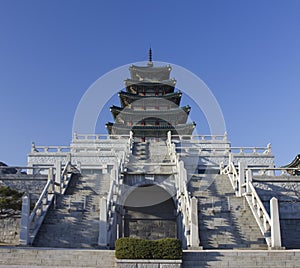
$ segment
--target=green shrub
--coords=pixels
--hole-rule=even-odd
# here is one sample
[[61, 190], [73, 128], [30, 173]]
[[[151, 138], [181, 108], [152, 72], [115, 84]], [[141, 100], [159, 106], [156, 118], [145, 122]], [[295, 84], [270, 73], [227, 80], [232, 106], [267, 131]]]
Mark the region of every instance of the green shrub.
[[115, 250], [116, 258], [121, 259], [182, 259], [182, 248], [181, 241], [177, 239], [172, 238], [168, 238], [159, 240], [149, 240], [133, 238], [125, 237], [127, 238], [121, 238], [116, 241]]

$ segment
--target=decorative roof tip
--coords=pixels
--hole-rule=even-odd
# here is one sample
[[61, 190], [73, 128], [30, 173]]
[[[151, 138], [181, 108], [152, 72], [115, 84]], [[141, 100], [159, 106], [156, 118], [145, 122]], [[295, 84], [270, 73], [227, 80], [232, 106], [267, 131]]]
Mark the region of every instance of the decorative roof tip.
[[148, 66], [153, 66], [152, 57], [152, 50], [150, 46], [149, 53], [149, 57]]

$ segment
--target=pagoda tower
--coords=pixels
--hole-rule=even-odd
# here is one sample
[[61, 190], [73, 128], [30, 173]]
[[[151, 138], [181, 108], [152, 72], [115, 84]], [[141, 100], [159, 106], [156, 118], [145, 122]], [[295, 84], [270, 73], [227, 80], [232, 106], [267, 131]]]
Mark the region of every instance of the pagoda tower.
[[172, 135], [191, 135], [195, 127], [196, 123], [186, 123], [191, 109], [189, 105], [183, 107], [179, 107], [182, 94], [179, 90], [175, 90], [176, 80], [170, 77], [170, 73], [172, 69], [170, 65], [162, 66], [154, 66], [152, 59], [152, 52], [150, 48], [149, 53], [149, 63], [145, 66], [139, 66], [131, 65], [129, 69], [131, 78], [125, 80], [126, 91], [121, 90], [118, 94], [120, 99], [121, 107], [111, 105], [110, 110], [114, 119], [114, 123], [108, 122], [106, 125], [109, 134], [116, 135], [128, 135], [131, 130], [135, 138], [140, 141], [153, 140], [165, 140], [169, 130]]

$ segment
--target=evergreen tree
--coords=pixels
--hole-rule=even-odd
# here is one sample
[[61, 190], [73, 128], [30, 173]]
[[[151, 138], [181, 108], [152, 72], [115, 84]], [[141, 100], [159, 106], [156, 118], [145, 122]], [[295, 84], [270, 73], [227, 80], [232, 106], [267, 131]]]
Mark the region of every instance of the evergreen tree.
[[24, 193], [18, 191], [6, 186], [0, 186], [0, 217], [9, 217], [14, 215], [19, 214], [22, 206], [22, 197]]

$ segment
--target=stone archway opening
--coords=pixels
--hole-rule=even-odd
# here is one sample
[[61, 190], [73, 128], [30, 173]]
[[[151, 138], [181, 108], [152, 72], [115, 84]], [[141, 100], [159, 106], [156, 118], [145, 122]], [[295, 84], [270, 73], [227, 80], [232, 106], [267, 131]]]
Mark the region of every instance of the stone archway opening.
[[124, 236], [151, 240], [165, 238], [177, 238], [177, 232], [176, 209], [172, 196], [164, 189], [157, 185], [143, 185], [133, 190], [127, 198], [124, 204], [125, 215], [123, 220], [124, 228]]

